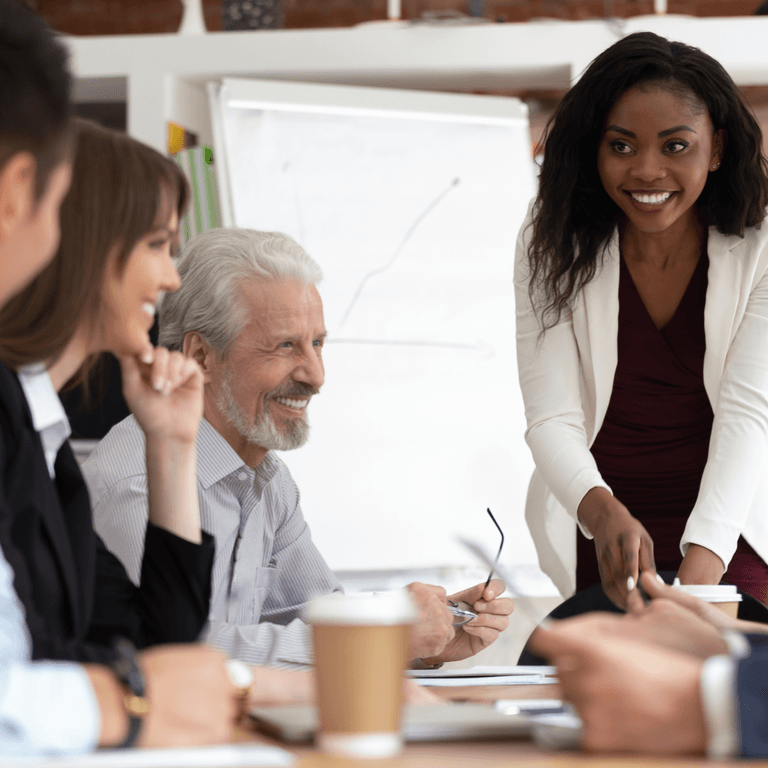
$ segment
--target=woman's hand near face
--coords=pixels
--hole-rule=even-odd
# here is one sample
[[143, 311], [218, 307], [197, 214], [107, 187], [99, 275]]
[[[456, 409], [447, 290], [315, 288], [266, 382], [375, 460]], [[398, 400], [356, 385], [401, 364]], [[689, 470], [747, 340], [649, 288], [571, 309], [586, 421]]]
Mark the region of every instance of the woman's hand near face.
[[196, 437], [203, 410], [203, 376], [196, 362], [177, 352], [170, 352], [162, 347], [153, 350], [151, 362], [143, 362], [134, 357], [119, 357], [122, 371], [124, 398], [146, 436], [146, 451], [149, 519], [153, 524], [193, 543], [202, 542], [200, 526], [196, 472]]
[[153, 348], [149, 347], [141, 360], [134, 357], [119, 357], [122, 372], [123, 392], [127, 404], [148, 439], [155, 438], [190, 444], [195, 442], [197, 431], [203, 413], [203, 377], [197, 363], [179, 352], [171, 352], [163, 347]]
[[613, 603], [621, 608], [626, 608], [628, 594], [637, 583], [640, 572], [650, 571], [655, 573], [656, 568], [653, 553], [653, 542], [643, 525], [633, 517], [625, 506], [604, 488], [593, 488], [584, 497], [578, 508], [578, 517], [594, 537], [596, 554], [604, 592]]

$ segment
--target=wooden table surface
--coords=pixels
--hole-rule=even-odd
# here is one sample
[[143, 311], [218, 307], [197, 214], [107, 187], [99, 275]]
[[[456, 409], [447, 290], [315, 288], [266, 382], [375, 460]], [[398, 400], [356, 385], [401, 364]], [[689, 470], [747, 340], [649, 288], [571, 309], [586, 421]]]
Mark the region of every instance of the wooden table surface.
[[[406, 744], [402, 754], [395, 758], [378, 760], [341, 758], [322, 754], [312, 746], [294, 747], [285, 745], [261, 735], [250, 734], [245, 738], [254, 739], [279, 746], [296, 755], [298, 768], [348, 768], [366, 766], [373, 768], [524, 768], [699, 768], [715, 765], [719, 768], [753, 768], [766, 766], [764, 762], [739, 760], [711, 762], [702, 757], [690, 757], [682, 758], [620, 755], [600, 756], [575, 752], [542, 750], [529, 740], [510, 740], [467, 742], [417, 743]], [[543, 686], [479, 686], [456, 689], [438, 689], [446, 698], [490, 703], [498, 699], [560, 698], [560, 687], [556, 684]]]

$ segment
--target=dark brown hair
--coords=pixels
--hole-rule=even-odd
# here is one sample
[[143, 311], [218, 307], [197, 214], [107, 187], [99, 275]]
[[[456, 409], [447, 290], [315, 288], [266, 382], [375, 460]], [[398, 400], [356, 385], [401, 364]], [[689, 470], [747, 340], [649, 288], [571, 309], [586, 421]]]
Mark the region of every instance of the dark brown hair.
[[692, 100], [693, 104], [707, 110], [715, 131], [725, 130], [726, 143], [720, 169], [710, 175], [696, 205], [705, 223], [728, 235], [743, 235], [746, 228], [761, 224], [768, 204], [768, 164], [762, 150], [762, 134], [759, 125], [730, 76], [715, 59], [692, 46], [670, 41], [649, 32], [630, 34], [599, 55], [564, 98], [546, 129], [538, 196], [534, 207], [528, 256], [530, 271], [530, 295], [541, 316], [543, 329], [554, 325], [579, 291], [594, 277], [607, 243], [622, 214], [603, 188], [597, 169], [597, 153], [608, 113], [622, 94], [635, 85], [653, 83]]
[[18, 152], [29, 151], [37, 162], [35, 190], [37, 200], [45, 192], [51, 172], [68, 156], [70, 145], [68, 126], [70, 115], [70, 77], [67, 67], [67, 52], [47, 25], [30, 10], [15, 0], [0, 0], [0, 169]]
[[[119, 132], [103, 128], [90, 121], [74, 118], [76, 153], [71, 187], [61, 207], [61, 242], [53, 260], [28, 287], [6, 304], [0, 312], [0, 361], [13, 368], [36, 362], [52, 363], [58, 358], [84, 321], [98, 322], [105, 271], [109, 256], [116, 251], [119, 264], [123, 265], [140, 239], [157, 227], [164, 225], [173, 210], [182, 216], [190, 199], [187, 181], [177, 165], [151, 148]], [[72, 381], [81, 380], [91, 365], [86, 365]]]

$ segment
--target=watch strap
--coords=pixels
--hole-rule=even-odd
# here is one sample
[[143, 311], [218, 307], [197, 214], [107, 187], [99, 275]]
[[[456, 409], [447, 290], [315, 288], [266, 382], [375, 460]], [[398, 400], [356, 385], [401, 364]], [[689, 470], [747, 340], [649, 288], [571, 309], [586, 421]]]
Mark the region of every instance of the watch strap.
[[136, 659], [137, 651], [131, 642], [124, 638], [117, 638], [113, 645], [115, 657], [110, 666], [117, 679], [126, 689], [126, 693], [123, 698], [123, 705], [128, 718], [128, 729], [126, 739], [115, 748], [122, 749], [133, 747], [137, 741], [141, 728], [143, 718], [150, 710], [149, 703], [145, 696], [145, 681]]

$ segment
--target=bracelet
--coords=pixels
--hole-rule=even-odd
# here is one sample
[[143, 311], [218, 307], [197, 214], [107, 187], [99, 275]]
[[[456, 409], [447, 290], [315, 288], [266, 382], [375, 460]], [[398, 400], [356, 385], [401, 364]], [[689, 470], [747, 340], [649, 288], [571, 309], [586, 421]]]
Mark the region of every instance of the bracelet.
[[127, 690], [123, 698], [123, 703], [129, 722], [128, 730], [125, 740], [115, 748], [122, 749], [134, 746], [138, 738], [142, 723], [142, 719], [150, 710], [150, 705], [145, 696], [145, 683], [144, 678], [136, 660], [136, 650], [132, 643], [124, 638], [117, 638], [113, 645], [116, 656], [110, 667], [118, 680]]

